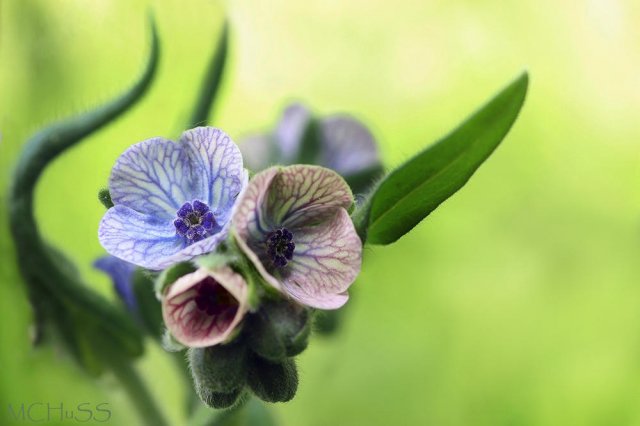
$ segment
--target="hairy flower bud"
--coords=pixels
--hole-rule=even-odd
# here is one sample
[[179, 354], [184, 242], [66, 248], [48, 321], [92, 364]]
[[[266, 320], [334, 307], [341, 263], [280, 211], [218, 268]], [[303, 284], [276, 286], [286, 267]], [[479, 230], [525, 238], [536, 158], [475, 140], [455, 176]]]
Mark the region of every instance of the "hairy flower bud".
[[256, 396], [266, 402], [286, 402], [292, 400], [296, 393], [298, 384], [298, 377], [297, 368], [293, 359], [289, 358], [279, 362], [272, 362], [259, 356], [255, 355], [251, 358], [247, 378], [247, 383]]
[[228, 408], [235, 404], [242, 393], [246, 381], [247, 371], [247, 352], [245, 346], [241, 343], [237, 342], [226, 345], [220, 345], [204, 348], [193, 348], [189, 350], [188, 357], [196, 391], [203, 403], [214, 408]]
[[308, 309], [290, 300], [281, 300], [277, 301], [263, 301], [258, 312], [249, 316], [247, 320], [248, 341], [252, 350], [261, 356], [273, 361], [280, 361], [287, 357], [294, 356], [302, 352], [307, 347], [310, 330], [310, 317]]

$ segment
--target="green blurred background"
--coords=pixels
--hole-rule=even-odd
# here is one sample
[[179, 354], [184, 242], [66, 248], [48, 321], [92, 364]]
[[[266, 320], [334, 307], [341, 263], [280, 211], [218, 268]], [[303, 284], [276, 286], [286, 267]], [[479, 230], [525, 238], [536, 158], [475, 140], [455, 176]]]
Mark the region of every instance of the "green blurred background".
[[[207, 1], [161, 0], [5, 0], [0, 3], [0, 220], [0, 424], [11, 424], [7, 405], [34, 402], [108, 402], [113, 413], [111, 424], [133, 425], [137, 415], [113, 378], [93, 380], [81, 374], [69, 358], [49, 347], [33, 351], [28, 339], [31, 316], [6, 226], [6, 185], [15, 160], [25, 140], [42, 125], [98, 105], [130, 85], [142, 69], [149, 45], [146, 17], [149, 6], [157, 16], [163, 51], [159, 73], [148, 95], [130, 113], [61, 157], [45, 172], [37, 193], [37, 212], [43, 233], [79, 263], [84, 276], [100, 293], [113, 297], [109, 281], [89, 266], [103, 252], [95, 236], [103, 210], [96, 197], [118, 155], [130, 144], [154, 136], [174, 137], [182, 131], [227, 9], [232, 23], [232, 47], [227, 77], [213, 122], [235, 137], [271, 127], [288, 101], [302, 99], [319, 113], [349, 112], [368, 123], [379, 140], [386, 165], [392, 167], [444, 134], [526, 67], [532, 75], [529, 96], [518, 122], [503, 144], [460, 192], [444, 204], [413, 232], [391, 247], [367, 247], [364, 267], [340, 333], [332, 339], [315, 338], [299, 361], [301, 385], [294, 401], [271, 408], [282, 425], [640, 425], [640, 223], [638, 185], [640, 126], [640, 3], [632, 0], [523, 0], [519, 1], [331, 0], [316, 1], [252, 0]], [[183, 424], [181, 382], [172, 362], [152, 344], [138, 365], [173, 424]]]

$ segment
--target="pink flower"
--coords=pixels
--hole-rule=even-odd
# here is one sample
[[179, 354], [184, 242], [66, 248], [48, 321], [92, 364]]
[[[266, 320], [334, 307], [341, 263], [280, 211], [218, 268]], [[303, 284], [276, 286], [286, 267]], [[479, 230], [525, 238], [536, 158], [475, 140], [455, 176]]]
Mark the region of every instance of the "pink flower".
[[243, 277], [226, 266], [213, 270], [202, 268], [192, 273], [182, 276], [167, 289], [162, 299], [162, 311], [165, 324], [172, 335], [177, 341], [189, 347], [205, 347], [212, 346], [227, 340], [243, 318], [247, 310], [247, 285]]
[[341, 307], [348, 299], [348, 288], [356, 278], [361, 268], [362, 245], [347, 211], [353, 205], [353, 196], [347, 183], [334, 171], [318, 166], [295, 165], [287, 167], [274, 167], [257, 174], [250, 182], [238, 205], [231, 223], [239, 246], [254, 265], [266, 282], [303, 304], [320, 309], [335, 309]]

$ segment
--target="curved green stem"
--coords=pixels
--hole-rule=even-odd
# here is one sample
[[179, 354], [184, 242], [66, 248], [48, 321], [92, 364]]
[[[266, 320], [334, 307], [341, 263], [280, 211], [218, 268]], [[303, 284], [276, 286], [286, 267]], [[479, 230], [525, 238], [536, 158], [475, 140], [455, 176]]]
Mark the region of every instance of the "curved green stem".
[[112, 371], [121, 384], [123, 388], [127, 393], [136, 409], [141, 419], [143, 424], [151, 426], [163, 426], [168, 425], [141, 377], [132, 365], [130, 361], [117, 358], [111, 360]]
[[[57, 249], [45, 241], [40, 232], [34, 213], [34, 194], [38, 181], [46, 167], [60, 154], [121, 115], [137, 102], [150, 86], [157, 68], [159, 52], [159, 43], [153, 20], [151, 24], [152, 36], [151, 52], [145, 71], [133, 86], [122, 95], [100, 107], [88, 112], [54, 124], [40, 131], [27, 142], [17, 162], [7, 199], [11, 231], [17, 255], [18, 264], [34, 309], [37, 330], [41, 331], [43, 324], [47, 324], [61, 335], [67, 348], [88, 372], [97, 375], [109, 366], [109, 357], [113, 354], [132, 357], [140, 355], [143, 350], [141, 335], [131, 320], [124, 313], [86, 285], [72, 263]], [[100, 340], [105, 354], [97, 347], [96, 340]]]

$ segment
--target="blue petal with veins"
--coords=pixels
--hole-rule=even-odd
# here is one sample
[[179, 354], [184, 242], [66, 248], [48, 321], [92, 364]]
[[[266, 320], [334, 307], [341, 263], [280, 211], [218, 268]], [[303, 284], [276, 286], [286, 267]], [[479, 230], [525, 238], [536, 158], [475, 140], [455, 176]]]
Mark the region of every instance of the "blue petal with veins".
[[230, 219], [237, 197], [246, 185], [248, 178], [239, 149], [226, 133], [217, 128], [201, 127], [184, 132], [178, 144], [162, 138], [154, 138], [133, 145], [119, 157], [111, 173], [109, 185], [114, 206], [107, 211], [100, 224], [98, 238], [109, 254], [147, 269], [159, 270], [181, 261], [215, 250], [218, 244], [226, 238]]

